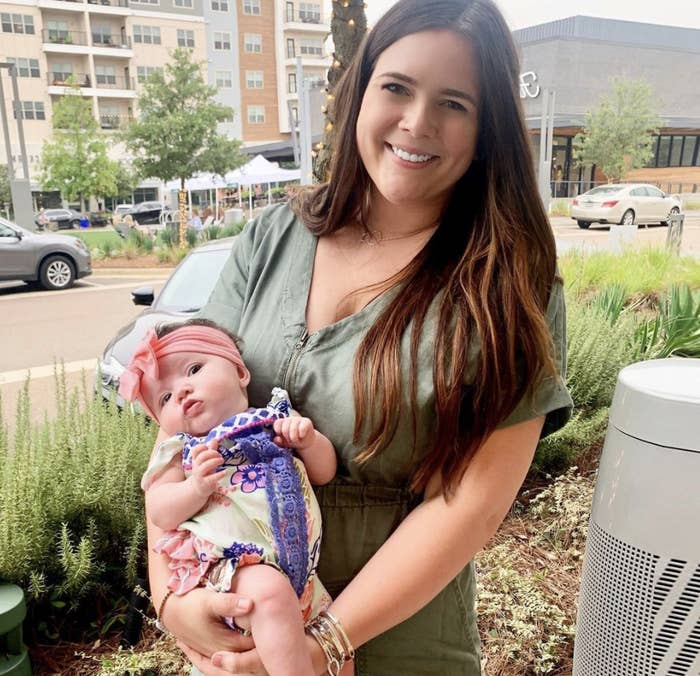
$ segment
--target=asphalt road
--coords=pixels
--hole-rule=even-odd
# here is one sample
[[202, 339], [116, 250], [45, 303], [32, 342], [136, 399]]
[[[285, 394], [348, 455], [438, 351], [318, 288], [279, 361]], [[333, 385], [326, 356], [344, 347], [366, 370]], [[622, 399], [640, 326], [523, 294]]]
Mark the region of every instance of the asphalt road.
[[65, 291], [34, 291], [22, 283], [0, 283], [0, 313], [3, 318], [0, 333], [0, 389], [3, 416], [12, 433], [17, 399], [29, 371], [31, 375], [30, 394], [32, 420], [42, 420], [46, 411], [51, 417], [55, 411], [54, 400], [54, 364], [64, 362], [68, 388], [79, 385], [84, 373], [89, 385], [93, 382], [96, 362], [106, 344], [119, 328], [133, 319], [143, 308], [132, 304], [130, 291], [140, 286], [152, 285], [159, 291], [168, 272], [160, 270], [154, 273], [137, 271], [107, 276], [99, 272], [76, 283], [74, 287]]

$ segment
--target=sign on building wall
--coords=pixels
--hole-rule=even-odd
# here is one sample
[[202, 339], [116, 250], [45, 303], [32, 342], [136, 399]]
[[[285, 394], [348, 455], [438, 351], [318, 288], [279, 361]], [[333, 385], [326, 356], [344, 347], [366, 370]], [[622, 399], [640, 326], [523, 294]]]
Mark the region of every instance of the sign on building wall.
[[520, 81], [519, 94], [522, 99], [527, 98], [531, 98], [533, 99], [538, 97], [540, 93], [540, 86], [537, 81], [537, 74], [533, 71], [528, 71], [519, 75]]

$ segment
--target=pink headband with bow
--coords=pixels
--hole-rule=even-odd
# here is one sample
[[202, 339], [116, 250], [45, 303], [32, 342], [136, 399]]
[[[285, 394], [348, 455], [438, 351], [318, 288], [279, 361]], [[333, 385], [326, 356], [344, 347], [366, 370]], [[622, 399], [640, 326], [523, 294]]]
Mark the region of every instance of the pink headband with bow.
[[141, 392], [142, 378], [145, 374], [154, 379], [159, 378], [158, 360], [172, 353], [191, 352], [215, 355], [229, 360], [247, 375], [248, 371], [237, 348], [231, 339], [220, 330], [200, 325], [183, 325], [159, 339], [154, 328], [150, 328], [146, 335], [138, 345], [126, 369], [121, 375], [118, 394], [128, 401], [137, 400], [150, 417], [157, 421], [157, 417], [147, 405]]

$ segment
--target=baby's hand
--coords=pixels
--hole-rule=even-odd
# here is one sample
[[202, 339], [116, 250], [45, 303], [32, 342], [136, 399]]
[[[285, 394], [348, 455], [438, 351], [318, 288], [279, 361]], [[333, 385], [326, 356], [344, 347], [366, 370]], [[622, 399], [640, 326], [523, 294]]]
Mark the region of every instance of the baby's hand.
[[221, 465], [223, 461], [221, 456], [217, 449], [217, 440], [212, 440], [207, 444], [200, 444], [194, 447], [191, 452], [192, 460], [192, 473], [190, 478], [197, 494], [203, 497], [211, 495], [214, 491], [220, 477], [216, 470]]
[[274, 437], [273, 442], [280, 446], [299, 449], [304, 449], [312, 445], [316, 438], [316, 431], [311, 420], [309, 418], [297, 416], [292, 416], [287, 418], [279, 419], [274, 422], [273, 429], [277, 436]]

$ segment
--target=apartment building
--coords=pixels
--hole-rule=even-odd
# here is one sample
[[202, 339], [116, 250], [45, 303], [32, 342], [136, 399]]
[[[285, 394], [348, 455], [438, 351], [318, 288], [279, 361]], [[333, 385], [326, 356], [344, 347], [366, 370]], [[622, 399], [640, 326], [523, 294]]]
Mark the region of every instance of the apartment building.
[[[246, 146], [290, 140], [290, 115], [298, 115], [297, 55], [302, 59], [305, 80], [323, 84], [330, 59], [323, 45], [330, 31], [329, 16], [324, 16], [321, 0], [310, 2], [278, 0], [0, 0], [0, 61], [11, 61], [17, 66], [25, 138], [32, 177], [35, 181], [43, 141], [50, 137], [52, 106], [65, 91], [68, 81], [79, 84], [81, 95], [90, 99], [101, 128], [109, 133], [121, 128], [137, 115], [136, 102], [139, 88], [151, 73], [164, 67], [172, 50], [179, 46], [193, 49], [195, 59], [205, 63], [208, 81], [217, 88], [216, 99], [235, 110], [231, 120], [221, 125], [221, 131], [234, 138], [241, 138]], [[14, 161], [18, 163], [19, 145], [11, 107], [11, 88], [6, 69], [2, 73]], [[0, 138], [0, 164], [5, 162], [5, 145]]]

